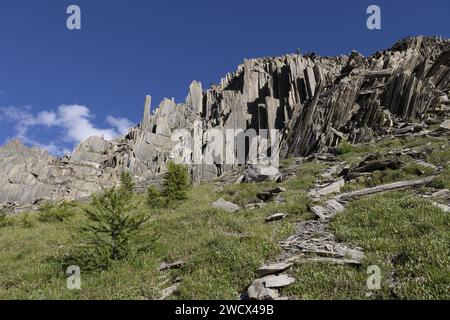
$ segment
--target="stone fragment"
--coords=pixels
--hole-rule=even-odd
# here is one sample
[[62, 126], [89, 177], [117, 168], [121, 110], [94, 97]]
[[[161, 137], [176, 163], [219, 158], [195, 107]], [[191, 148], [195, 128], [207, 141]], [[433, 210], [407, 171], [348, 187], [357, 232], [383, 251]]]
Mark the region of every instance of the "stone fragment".
[[289, 268], [293, 265], [292, 263], [280, 262], [276, 263], [275, 263], [264, 265], [257, 270], [257, 272], [258, 276], [262, 277], [268, 275], [279, 273], [284, 271]]
[[319, 188], [316, 189], [309, 192], [308, 195], [309, 196], [313, 198], [320, 198], [320, 197], [339, 192], [341, 188], [345, 185], [345, 180], [341, 179], [339, 180], [331, 183], [326, 185], [326, 186]]
[[269, 275], [265, 277], [255, 280], [264, 283], [265, 287], [268, 288], [274, 289], [275, 288], [282, 288], [290, 285], [294, 283], [296, 281], [293, 277], [283, 274], [279, 275]]
[[164, 300], [172, 295], [176, 292], [177, 292], [180, 285], [180, 283], [177, 283], [173, 285], [160, 291], [160, 299], [163, 300]]
[[211, 204], [213, 207], [219, 209], [226, 211], [230, 213], [233, 213], [241, 209], [239, 206], [231, 202], [225, 201], [225, 200], [221, 198]]
[[281, 173], [277, 168], [260, 164], [256, 165], [249, 165], [245, 168], [244, 173], [244, 182], [252, 182], [273, 181], [281, 181], [282, 177]]
[[284, 219], [286, 216], [287, 218], [287, 214], [283, 213], [276, 213], [272, 215], [270, 215], [270, 216], [266, 218], [266, 222], [272, 222]]
[[450, 120], [447, 120], [443, 122], [440, 126], [440, 128], [447, 129], [445, 130], [450, 130]]
[[279, 294], [277, 290], [266, 288], [263, 283], [256, 281], [255, 282], [251, 284], [247, 290], [247, 294], [249, 299], [254, 300], [275, 300], [279, 298]]

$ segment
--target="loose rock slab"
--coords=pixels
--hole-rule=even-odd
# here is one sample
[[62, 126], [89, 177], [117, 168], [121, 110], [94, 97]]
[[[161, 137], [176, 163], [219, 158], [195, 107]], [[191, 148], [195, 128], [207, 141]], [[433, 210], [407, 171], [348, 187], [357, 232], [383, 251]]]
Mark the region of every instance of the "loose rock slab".
[[160, 291], [160, 299], [163, 300], [175, 293], [178, 289], [180, 285], [180, 283], [177, 283], [173, 285]]
[[330, 194], [339, 192], [341, 188], [345, 185], [345, 179], [341, 179], [337, 181], [329, 184], [324, 187], [315, 189], [309, 192], [308, 196], [312, 198], [319, 198]]
[[257, 270], [258, 275], [261, 276], [265, 276], [282, 272], [289, 268], [293, 265], [293, 263], [283, 262], [280, 262], [276, 263], [264, 265]]
[[278, 169], [274, 167], [261, 164], [255, 165], [249, 165], [245, 168], [244, 173], [244, 182], [254, 182], [271, 181], [275, 181], [280, 182], [282, 179], [282, 174]]
[[295, 279], [285, 274], [279, 275], [271, 275], [261, 278], [255, 279], [248, 289], [247, 294], [250, 299], [257, 300], [272, 300], [279, 299], [279, 292], [275, 289], [285, 287], [295, 282]]
[[336, 214], [341, 212], [345, 209], [343, 205], [333, 199], [327, 201], [324, 206], [315, 206], [311, 208], [311, 211], [320, 219], [325, 220], [333, 218]]
[[296, 281], [295, 278], [292, 277], [285, 274], [280, 274], [282, 275], [271, 275], [258, 279], [254, 280], [264, 283], [265, 287], [268, 288], [274, 289], [281, 288], [288, 286], [292, 284]]
[[221, 198], [211, 204], [215, 208], [220, 209], [226, 211], [230, 213], [233, 213], [241, 209], [239, 206], [231, 202], [225, 201], [225, 200]]
[[275, 214], [274, 214], [266, 218], [266, 222], [271, 222], [281, 220], [283, 219], [288, 215], [284, 213], [277, 213]]
[[277, 290], [272, 289], [264, 287], [264, 283], [258, 282], [255, 279], [255, 282], [248, 288], [247, 293], [249, 299], [256, 300], [275, 300], [279, 298], [279, 294]]

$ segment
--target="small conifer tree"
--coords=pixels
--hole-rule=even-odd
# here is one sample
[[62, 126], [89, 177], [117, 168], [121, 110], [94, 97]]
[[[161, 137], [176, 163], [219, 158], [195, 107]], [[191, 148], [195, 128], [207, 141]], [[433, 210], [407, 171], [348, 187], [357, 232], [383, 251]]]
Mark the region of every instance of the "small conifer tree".
[[178, 164], [173, 163], [175, 162], [169, 162], [167, 166], [167, 171], [164, 177], [163, 191], [163, 195], [167, 200], [169, 202], [175, 201], [182, 200], [186, 198], [186, 194], [190, 186], [190, 179], [186, 165]]
[[130, 196], [133, 192], [133, 191], [135, 184], [133, 180], [133, 178], [130, 172], [126, 171], [125, 171], [123, 172], [122, 172], [120, 180], [120, 185], [121, 191], [124, 193], [128, 193]]
[[87, 225], [81, 228], [89, 246], [97, 246], [100, 248], [105, 248], [111, 260], [119, 260], [125, 258], [128, 254], [131, 236], [140, 229], [143, 224], [148, 220], [144, 214], [132, 213], [133, 209], [130, 199], [130, 193], [122, 186], [118, 188], [113, 187], [104, 191], [103, 193], [94, 196], [91, 205], [85, 209], [85, 213], [89, 221]]

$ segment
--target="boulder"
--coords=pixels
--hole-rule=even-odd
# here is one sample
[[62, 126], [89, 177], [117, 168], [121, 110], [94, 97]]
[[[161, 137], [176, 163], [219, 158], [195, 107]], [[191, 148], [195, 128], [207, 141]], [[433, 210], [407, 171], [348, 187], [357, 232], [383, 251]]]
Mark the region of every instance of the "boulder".
[[160, 299], [163, 300], [167, 298], [176, 292], [177, 292], [178, 289], [180, 285], [180, 283], [177, 283], [173, 285], [160, 291]]
[[288, 286], [294, 283], [296, 278], [283, 274], [280, 275], [270, 275], [265, 277], [261, 279], [265, 284], [266, 288], [280, 288]]
[[450, 120], [447, 120], [443, 122], [440, 126], [440, 128], [448, 130], [450, 130]]
[[231, 202], [225, 201], [225, 200], [221, 198], [211, 204], [215, 208], [220, 209], [226, 211], [230, 213], [233, 213], [241, 209], [239, 206]]
[[275, 300], [279, 298], [279, 294], [277, 290], [272, 289], [264, 287], [264, 283], [256, 281], [250, 285], [247, 291], [248, 298], [252, 300]]
[[280, 171], [275, 167], [259, 164], [257, 165], [249, 165], [245, 168], [244, 173], [244, 181], [248, 183], [251, 182], [274, 181], [280, 182], [282, 179], [282, 175]]
[[270, 216], [266, 218], [266, 222], [272, 222], [284, 219], [286, 216], [287, 218], [287, 214], [283, 213], [276, 213], [272, 215], [270, 215]]
[[279, 263], [275, 263], [264, 265], [257, 270], [257, 274], [262, 277], [268, 275], [279, 273], [284, 271], [289, 268], [293, 265], [292, 263], [284, 262], [277, 262]]

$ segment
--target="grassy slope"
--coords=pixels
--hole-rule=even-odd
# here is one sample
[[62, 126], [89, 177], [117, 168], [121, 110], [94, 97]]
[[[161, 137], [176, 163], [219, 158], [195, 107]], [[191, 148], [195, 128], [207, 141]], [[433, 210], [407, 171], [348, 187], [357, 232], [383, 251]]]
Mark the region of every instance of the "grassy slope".
[[[75, 227], [83, 223], [82, 204], [69, 209], [73, 213], [60, 222], [40, 221], [37, 213], [10, 218], [11, 225], [0, 228], [0, 299], [18, 298], [51, 299], [157, 299], [160, 290], [171, 285], [176, 277], [183, 278], [179, 292], [170, 298], [195, 299], [235, 299], [255, 277], [255, 271], [262, 263], [275, 257], [280, 253], [277, 243], [292, 232], [293, 222], [313, 218], [308, 211], [306, 192], [313, 184], [317, 175], [323, 170], [323, 165], [311, 163], [302, 167], [297, 176], [283, 184], [288, 190], [284, 195], [287, 204], [271, 204], [262, 209], [231, 214], [210, 208], [210, 203], [220, 197], [243, 205], [253, 202], [258, 192], [272, 186], [268, 184], [230, 185], [218, 194], [214, 192], [215, 186], [212, 182], [193, 188], [189, 193], [188, 199], [177, 207], [169, 210], [155, 210], [147, 207], [142, 196], [135, 197], [139, 209], [147, 212], [152, 218], [145, 227], [136, 243], [152, 240], [150, 250], [132, 255], [128, 260], [119, 262], [106, 271], [82, 272], [82, 291], [67, 290], [64, 271], [59, 260], [73, 246]], [[292, 270], [298, 281], [284, 292], [297, 298], [310, 299], [365, 298], [366, 266], [378, 264], [386, 277], [393, 268], [392, 257], [398, 257], [395, 267], [398, 286], [391, 291], [384, 281], [383, 289], [371, 298], [449, 298], [449, 216], [436, 209], [431, 209], [425, 200], [401, 194], [388, 194], [360, 200], [352, 204], [332, 225], [339, 239], [363, 246], [367, 255], [365, 265], [361, 268], [325, 265], [298, 265]], [[407, 141], [394, 140], [368, 147], [353, 148], [339, 158], [354, 163], [370, 151], [388, 151], [395, 147], [431, 148], [433, 151], [428, 160], [439, 165], [449, 164], [450, 156], [448, 145], [439, 140], [412, 139]], [[188, 262], [182, 269], [163, 272], [157, 270], [160, 261], [172, 261], [182, 258]], [[264, 222], [265, 217], [275, 212], [290, 212], [289, 219], [269, 225]], [[450, 170], [446, 170], [434, 183], [441, 188], [450, 186]], [[404, 178], [399, 172], [387, 177], [383, 175], [383, 182]], [[355, 188], [364, 187], [368, 183], [363, 181]], [[238, 234], [249, 234], [241, 239]], [[406, 174], [416, 175], [414, 170]]]

